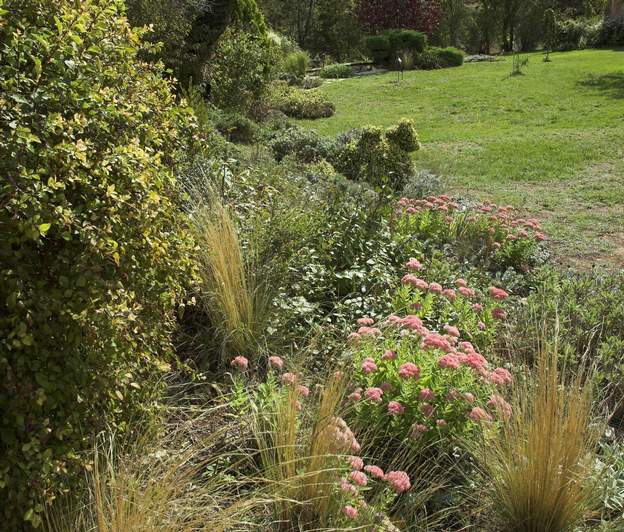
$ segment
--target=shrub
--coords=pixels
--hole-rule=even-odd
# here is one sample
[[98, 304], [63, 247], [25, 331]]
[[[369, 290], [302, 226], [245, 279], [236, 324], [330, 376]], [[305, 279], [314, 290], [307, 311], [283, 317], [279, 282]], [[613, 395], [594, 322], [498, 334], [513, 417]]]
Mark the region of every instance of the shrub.
[[346, 78], [352, 77], [354, 74], [353, 69], [347, 64], [339, 64], [337, 63], [328, 65], [322, 68], [319, 74], [320, 78], [329, 78], [333, 79]]
[[283, 65], [283, 71], [291, 78], [297, 80], [302, 80], [305, 76], [310, 58], [306, 51], [296, 51], [290, 53], [285, 57]]
[[390, 39], [385, 35], [373, 35], [366, 37], [365, 44], [368, 51], [372, 57], [375, 64], [386, 64], [390, 59]]
[[251, 143], [257, 138], [258, 132], [258, 127], [256, 123], [243, 115], [235, 113], [228, 114], [226, 113], [218, 118], [215, 124], [217, 130], [231, 142], [240, 143]]
[[411, 199], [421, 199], [430, 196], [435, 196], [441, 193], [443, 186], [441, 178], [437, 175], [427, 171], [419, 171], [407, 182], [402, 192], [402, 196]]
[[555, 38], [554, 40], [556, 49], [563, 51], [577, 49], [582, 49], [592, 45], [599, 39], [600, 26], [590, 20], [580, 19], [557, 19], [556, 24]]
[[257, 0], [234, 0], [233, 5], [234, 3], [232, 16], [233, 22], [237, 23], [239, 27], [244, 28], [246, 33], [248, 33], [259, 36], [264, 36], [268, 33], [268, 28], [261, 10], [256, 1]]
[[391, 145], [395, 145], [400, 149], [406, 152], [413, 152], [420, 149], [420, 144], [413, 120], [403, 118], [397, 124], [386, 131], [386, 137]]
[[317, 162], [323, 159], [328, 160], [333, 159], [335, 148], [334, 144], [331, 140], [319, 136], [313, 131], [297, 127], [290, 127], [276, 133], [269, 143], [269, 145], [274, 157], [278, 162], [288, 155], [293, 155], [299, 161], [305, 163]]
[[443, 48], [433, 47], [429, 47], [423, 52], [417, 55], [414, 61], [416, 67], [425, 70], [444, 68], [456, 66], [461, 66], [463, 63], [464, 55], [462, 51], [452, 47]]
[[272, 41], [263, 37], [252, 35], [234, 27], [230, 27], [226, 30], [217, 43], [216, 48], [209, 64], [208, 73], [211, 90], [211, 98], [215, 105], [223, 109], [248, 113], [257, 102], [268, 93], [270, 83], [275, 75], [274, 68], [278, 61], [278, 50]]
[[597, 39], [597, 44], [604, 45], [611, 45], [620, 46], [624, 45], [624, 15], [619, 16], [605, 17], [602, 23]]
[[384, 35], [388, 38], [390, 45], [390, 50], [392, 55], [396, 55], [402, 52], [411, 51], [409, 52], [420, 53], [426, 48], [427, 38], [425, 34], [417, 31], [406, 29], [392, 29], [384, 32]]
[[304, 90], [293, 87], [289, 87], [285, 84], [275, 84], [271, 96], [271, 105], [292, 118], [307, 119], [327, 118], [333, 115], [335, 111], [335, 105], [322, 94], [314, 90]]
[[190, 245], [177, 216], [177, 185], [169, 166], [183, 144], [180, 129], [190, 127], [189, 110], [178, 106], [160, 68], [137, 61], [139, 35], [128, 27], [121, 1], [90, 2], [22, 0], [5, 2], [0, 14], [0, 87], [1, 141], [0, 228], [0, 366], [4, 381], [0, 396], [1, 423], [0, 494], [4, 527], [22, 530], [22, 519], [36, 525], [43, 505], [68, 487], [64, 480], [79, 471], [92, 435], [107, 426], [121, 432], [134, 430], [130, 420], [154, 409], [160, 388], [156, 384], [172, 359], [171, 333], [175, 325], [174, 312], [184, 293], [183, 282], [191, 281]]

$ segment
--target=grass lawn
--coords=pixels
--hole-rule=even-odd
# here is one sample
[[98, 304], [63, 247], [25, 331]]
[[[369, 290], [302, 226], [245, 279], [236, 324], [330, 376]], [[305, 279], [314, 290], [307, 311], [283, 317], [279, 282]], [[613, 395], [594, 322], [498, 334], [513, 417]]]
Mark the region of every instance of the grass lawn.
[[405, 72], [405, 80], [398, 84], [394, 73], [326, 82], [320, 89], [336, 104], [336, 113], [332, 118], [299, 122], [326, 136], [366, 124], [388, 126], [404, 116], [415, 120], [424, 147], [416, 156], [417, 166], [443, 176], [450, 190], [467, 196], [511, 204], [541, 219], [549, 235], [553, 249], [563, 263], [583, 267], [598, 263], [624, 268], [624, 50], [587, 50], [553, 54], [551, 63], [543, 63], [541, 54], [531, 54], [523, 75], [510, 77], [511, 57], [496, 63], [467, 64], [453, 69]]

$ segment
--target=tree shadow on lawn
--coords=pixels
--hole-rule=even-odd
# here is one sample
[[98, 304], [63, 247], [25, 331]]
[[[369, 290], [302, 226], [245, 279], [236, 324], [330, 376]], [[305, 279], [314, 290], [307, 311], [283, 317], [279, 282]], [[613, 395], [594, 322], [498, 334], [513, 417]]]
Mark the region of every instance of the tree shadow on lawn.
[[590, 75], [585, 79], [578, 82], [578, 85], [602, 91], [608, 96], [615, 99], [624, 99], [624, 71], [615, 72], [601, 75]]

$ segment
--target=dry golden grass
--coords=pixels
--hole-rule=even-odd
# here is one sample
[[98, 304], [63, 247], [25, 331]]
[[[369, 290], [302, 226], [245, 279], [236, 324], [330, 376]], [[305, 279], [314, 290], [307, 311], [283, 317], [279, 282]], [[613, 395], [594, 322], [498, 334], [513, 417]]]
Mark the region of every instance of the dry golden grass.
[[221, 362], [225, 363], [234, 356], [243, 355], [252, 358], [264, 341], [265, 326], [270, 309], [271, 299], [267, 286], [258, 276], [253, 264], [253, 257], [246, 257], [243, 252], [234, 221], [228, 209], [221, 202], [207, 179], [186, 187], [190, 198], [189, 217], [198, 247], [198, 259], [202, 284], [202, 301], [221, 346]]
[[592, 395], [591, 383], [582, 372], [567, 380], [557, 364], [557, 345], [550, 347], [544, 346], [540, 349], [534, 374], [514, 387], [512, 403], [514, 415], [496, 432], [485, 433], [480, 456], [481, 466], [491, 484], [491, 502], [499, 520], [500, 529], [510, 532], [561, 532], [571, 530], [578, 525], [595, 510], [596, 478], [594, 474], [594, 461], [597, 444], [604, 427], [601, 416], [596, 416]]

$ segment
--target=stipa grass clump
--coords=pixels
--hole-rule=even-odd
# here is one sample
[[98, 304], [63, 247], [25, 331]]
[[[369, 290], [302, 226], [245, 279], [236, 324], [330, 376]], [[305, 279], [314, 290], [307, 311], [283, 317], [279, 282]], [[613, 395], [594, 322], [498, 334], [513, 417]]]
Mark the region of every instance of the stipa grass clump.
[[515, 385], [512, 403], [513, 414], [497, 433], [485, 433], [483, 446], [479, 453], [482, 469], [490, 483], [490, 494], [493, 510], [505, 530], [523, 532], [564, 532], [580, 525], [597, 509], [600, 478], [594, 474], [596, 449], [604, 427], [601, 417], [595, 414], [591, 382], [582, 371], [569, 381], [557, 364], [557, 348], [545, 348], [539, 353], [536, 371], [524, 381]]

